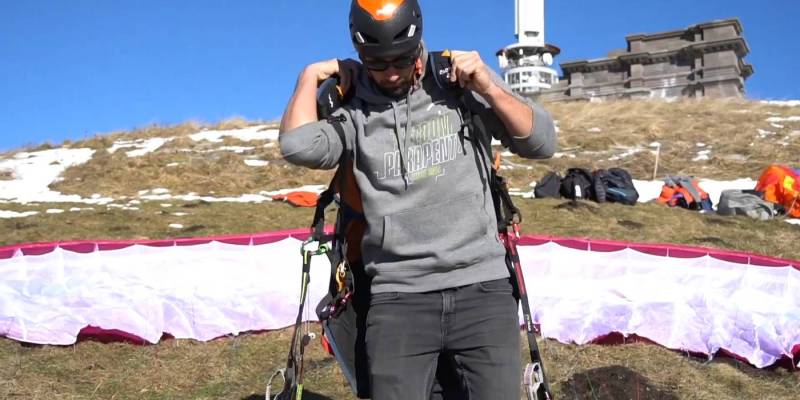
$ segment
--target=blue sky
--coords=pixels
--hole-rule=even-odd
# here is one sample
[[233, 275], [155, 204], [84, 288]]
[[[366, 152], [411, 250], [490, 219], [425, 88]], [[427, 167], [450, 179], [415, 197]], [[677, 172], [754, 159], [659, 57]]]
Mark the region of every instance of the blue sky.
[[[153, 124], [171, 124], [191, 120], [213, 122], [234, 116], [269, 120], [279, 118], [302, 66], [321, 59], [355, 57], [347, 35], [348, 0], [310, 0], [178, 0], [166, 1], [38, 0], [16, 1], [0, 1], [0, 151], [47, 141], [56, 142]], [[796, 27], [800, 21], [800, 4], [795, 0], [746, 1], [742, 0], [634, 0], [578, 1], [546, 0], [546, 40], [563, 49], [556, 62], [602, 57], [610, 50], [625, 47], [625, 35], [678, 29], [709, 20], [739, 17], [752, 53], [745, 59], [755, 67], [755, 73], [746, 83], [748, 97], [760, 99], [800, 99], [797, 71], [800, 67], [800, 46]], [[425, 38], [431, 48], [477, 49], [489, 65], [497, 69], [494, 51], [513, 42], [514, 0], [421, 0], [425, 22]]]

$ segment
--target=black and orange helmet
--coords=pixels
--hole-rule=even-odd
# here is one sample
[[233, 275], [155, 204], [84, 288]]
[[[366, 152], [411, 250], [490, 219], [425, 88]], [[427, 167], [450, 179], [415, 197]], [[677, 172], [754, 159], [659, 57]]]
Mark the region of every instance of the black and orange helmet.
[[423, 23], [421, 10], [417, 0], [352, 0], [349, 25], [352, 42], [361, 57], [368, 57], [382, 59], [388, 59], [413, 52], [419, 47], [422, 37]]

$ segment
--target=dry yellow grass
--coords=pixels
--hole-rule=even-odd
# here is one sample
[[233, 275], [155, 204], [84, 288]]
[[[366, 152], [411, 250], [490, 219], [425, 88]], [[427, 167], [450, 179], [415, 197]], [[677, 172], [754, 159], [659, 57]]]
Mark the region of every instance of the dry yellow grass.
[[[766, 165], [773, 163], [797, 163], [800, 152], [800, 136], [795, 132], [800, 130], [800, 121], [778, 123], [782, 128], [775, 127], [765, 119], [772, 117], [787, 117], [800, 114], [796, 109], [740, 100], [684, 100], [671, 103], [643, 101], [617, 101], [602, 103], [581, 103], [577, 102], [545, 104], [559, 125], [559, 150], [563, 155], [559, 158], [534, 162], [512, 157], [509, 161], [533, 167], [532, 172], [517, 170], [510, 173], [513, 186], [528, 184], [530, 176], [541, 177], [549, 169], [563, 172], [567, 167], [578, 166], [591, 169], [599, 168], [620, 167], [629, 170], [635, 179], [652, 179], [655, 158], [649, 146], [653, 141], [662, 144], [657, 179], [669, 175], [689, 175], [720, 180], [746, 177], [757, 178]], [[708, 160], [694, 160], [702, 150], [709, 150]], [[638, 149], [635, 154], [613, 160], [632, 149]], [[759, 130], [776, 133], [760, 137]]]
[[[156, 345], [143, 346], [123, 343], [108, 344], [86, 341], [67, 347], [43, 346], [22, 346], [12, 341], [0, 339], [0, 397], [7, 399], [48, 399], [54, 397], [76, 399], [263, 399], [268, 377], [278, 368], [284, 367], [291, 329], [266, 333], [244, 334], [203, 343], [190, 340], [167, 339]], [[800, 386], [796, 375], [786, 370], [758, 370], [730, 359], [722, 358], [709, 362], [648, 344], [637, 343], [613, 346], [563, 344], [549, 340], [538, 340], [556, 399], [650, 399], [655, 400], [684, 399], [794, 399]], [[333, 359], [324, 353], [317, 342], [312, 342], [306, 353], [305, 399], [355, 399]], [[312, 331], [319, 333], [319, 326], [312, 324]]]
[[[641, 101], [618, 101], [602, 103], [555, 103], [546, 105], [557, 121], [560, 130], [558, 156], [549, 160], [533, 161], [511, 156], [505, 160], [518, 168], [504, 171], [512, 187], [523, 187], [540, 178], [549, 170], [563, 172], [570, 167], [598, 168], [623, 167], [637, 179], [652, 179], [655, 159], [650, 143], [661, 143], [658, 180], [667, 175], [687, 175], [720, 180], [748, 177], [756, 179], [764, 168], [771, 163], [796, 163], [800, 148], [800, 121], [779, 122], [777, 127], [766, 120], [771, 117], [785, 118], [800, 113], [791, 107], [783, 107], [739, 100], [685, 100], [672, 103]], [[124, 133], [119, 132], [76, 143], [72, 147], [86, 146], [100, 150], [90, 162], [70, 168], [54, 189], [70, 194], [90, 195], [94, 192], [132, 196], [139, 190], [165, 186], [175, 193], [234, 195], [312, 184], [327, 184], [331, 175], [329, 171], [311, 171], [292, 167], [281, 159], [277, 146], [267, 147], [265, 141], [244, 142], [228, 137], [221, 143], [194, 142], [186, 136], [202, 129], [237, 129], [255, 124], [241, 119], [232, 119], [213, 125], [204, 125], [194, 122], [169, 127], [151, 126]], [[145, 139], [153, 137], [175, 137], [157, 151], [138, 158], [126, 158], [122, 149], [111, 156], [103, 152], [117, 140]], [[214, 151], [222, 146], [242, 146], [255, 148], [239, 154], [228, 151]], [[251, 167], [244, 164], [245, 159], [268, 161], [267, 167]], [[85, 185], [87, 181], [93, 182], [94, 189]], [[707, 159], [698, 156], [707, 151]], [[177, 163], [178, 167], [165, 167]]]

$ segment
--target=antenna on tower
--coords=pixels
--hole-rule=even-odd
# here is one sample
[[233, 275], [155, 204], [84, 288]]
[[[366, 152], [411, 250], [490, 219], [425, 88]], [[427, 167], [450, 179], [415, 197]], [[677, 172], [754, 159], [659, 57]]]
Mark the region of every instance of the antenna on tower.
[[545, 42], [544, 0], [515, 0], [515, 35], [518, 42], [505, 47], [497, 52], [499, 65], [503, 72], [504, 80], [514, 92], [526, 95], [533, 95], [543, 89], [549, 89], [558, 82], [558, 73], [550, 67], [554, 61], [554, 57], [560, 53], [560, 49]]

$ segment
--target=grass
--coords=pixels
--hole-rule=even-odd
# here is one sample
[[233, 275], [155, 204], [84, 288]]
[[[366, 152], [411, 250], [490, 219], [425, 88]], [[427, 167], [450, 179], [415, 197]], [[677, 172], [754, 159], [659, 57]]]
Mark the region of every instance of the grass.
[[[106, 344], [85, 340], [73, 346], [23, 346], [8, 340], [0, 340], [0, 397], [7, 399], [43, 399], [52, 397], [78, 399], [262, 399], [267, 380], [274, 370], [284, 366], [291, 333], [289, 329], [266, 333], [249, 333], [202, 343], [191, 340], [166, 339], [155, 345], [142, 346], [122, 343]], [[663, 399], [794, 399], [799, 388], [797, 374], [784, 370], [759, 370], [730, 359], [719, 359], [709, 362], [652, 345], [636, 343], [613, 346], [563, 344], [548, 340], [539, 340], [554, 395], [560, 399], [618, 399], [622, 398]], [[353, 399], [348, 386], [333, 360], [314, 341], [307, 349], [306, 391], [309, 399]], [[318, 325], [311, 324], [312, 330], [318, 332]]]
[[[739, 101], [686, 101], [667, 103], [622, 101], [605, 103], [559, 103], [547, 105], [559, 123], [561, 157], [537, 162], [506, 156], [506, 161], [522, 167], [502, 171], [513, 187], [525, 187], [549, 170], [563, 171], [568, 167], [625, 167], [638, 179], [652, 179], [654, 157], [646, 146], [655, 140], [662, 144], [659, 174], [687, 174], [711, 179], [757, 178], [764, 166], [776, 162], [796, 165], [800, 151], [799, 122], [779, 122], [779, 129], [765, 119], [769, 117], [788, 117], [800, 113], [797, 109]], [[26, 345], [0, 338], [0, 399], [262, 399], [267, 377], [285, 363], [290, 330], [270, 332], [244, 334], [203, 343], [191, 340], [164, 339], [157, 345], [105, 344], [87, 340], [67, 347]], [[332, 172], [300, 170], [281, 161], [277, 148], [262, 141], [243, 142], [229, 137], [221, 143], [194, 142], [186, 136], [202, 129], [234, 129], [256, 124], [242, 119], [233, 119], [213, 125], [194, 122], [172, 126], [150, 126], [69, 143], [70, 148], [88, 147], [98, 150], [88, 163], [69, 168], [52, 188], [70, 194], [109, 196], [135, 198], [140, 190], [165, 187], [175, 194], [230, 196], [309, 184], [327, 184]], [[795, 399], [800, 388], [800, 373], [783, 369], [757, 369], [723, 356], [709, 361], [645, 343], [632, 343], [616, 346], [564, 344], [549, 340], [539, 342], [556, 398], [565, 399]], [[248, 204], [171, 201], [152, 201], [134, 205], [138, 210], [83, 204], [1, 204], [0, 210], [40, 212], [27, 218], [0, 219], [0, 245], [51, 240], [165, 238], [249, 233], [307, 226], [314, 211], [277, 203]], [[756, 221], [741, 217], [718, 217], [652, 204], [629, 206], [548, 200], [515, 199], [523, 214], [523, 233], [658, 243], [673, 243], [737, 250], [800, 260], [798, 227], [778, 221]], [[306, 394], [309, 399], [350, 399], [349, 390], [335, 363], [314, 343], [309, 348]], [[106, 151], [117, 140], [145, 139], [153, 137], [175, 137], [157, 151], [138, 158], [127, 158], [124, 149], [111, 154]], [[266, 168], [245, 166], [244, 159], [270, 161]], [[222, 146], [254, 147], [240, 154], [218, 149]], [[47, 214], [46, 209], [74, 207], [82, 211]], [[710, 149], [709, 160], [691, 161], [701, 149]], [[641, 148], [638, 153], [610, 161], [631, 148]], [[758, 129], [776, 133], [759, 137]], [[0, 171], [0, 180], [11, 176]], [[168, 228], [177, 222], [183, 229]]]
[[[569, 167], [601, 168], [620, 167], [627, 169], [636, 179], [653, 179], [655, 158], [648, 144], [661, 143], [657, 179], [669, 175], [687, 175], [720, 180], [748, 177], [756, 179], [769, 163], [796, 163], [800, 148], [800, 121], [780, 122], [781, 128], [774, 127], [766, 118], [793, 116], [793, 108], [742, 101], [718, 100], [685, 100], [672, 103], [625, 101], [598, 103], [555, 103], [546, 105], [559, 123], [559, 156], [548, 160], [526, 160], [515, 156], [505, 157], [506, 161], [519, 167], [504, 171], [512, 187], [525, 187], [552, 169], [563, 173]], [[139, 190], [167, 186], [174, 193], [234, 195], [299, 186], [303, 184], [327, 184], [331, 175], [329, 171], [298, 170], [281, 160], [278, 148], [263, 141], [243, 142], [229, 137], [222, 143], [195, 142], [186, 136], [202, 129], [232, 129], [253, 125], [238, 118], [213, 125], [204, 125], [194, 122], [171, 126], [149, 126], [129, 132], [119, 132], [73, 143], [71, 147], [88, 147], [99, 150], [88, 163], [69, 168], [63, 176], [64, 180], [51, 186], [62, 193], [87, 196], [97, 192], [133, 197]], [[157, 151], [141, 157], [129, 158], [121, 150], [111, 154], [105, 151], [117, 140], [147, 139], [153, 137], [175, 137]], [[255, 148], [241, 154], [216, 150], [221, 146], [249, 146]], [[255, 168], [243, 164], [246, 159], [268, 161], [270, 165]], [[709, 151], [708, 160], [694, 158], [703, 150]], [[759, 137], [759, 130], [775, 134]]]
[[[620, 167], [627, 169], [636, 179], [652, 179], [655, 159], [648, 145], [654, 142], [662, 144], [657, 178], [668, 175], [690, 175], [721, 180], [745, 177], [757, 178], [769, 163], [796, 163], [800, 148], [800, 138], [792, 133], [800, 128], [800, 122], [781, 122], [783, 128], [773, 127], [766, 119], [770, 117], [787, 117], [798, 113], [791, 108], [772, 106], [753, 102], [718, 100], [685, 100], [672, 103], [632, 101], [623, 101], [600, 103], [555, 103], [546, 105], [559, 124], [559, 151], [563, 153], [563, 157], [534, 162], [513, 158], [513, 162], [532, 167], [532, 170], [517, 169], [509, 175], [513, 185], [528, 184], [522, 175], [540, 177], [548, 170], [564, 171], [569, 167], [601, 168]], [[640, 148], [638, 153], [616, 160], [608, 160], [633, 148]], [[701, 150], [710, 150], [709, 160], [692, 161]], [[758, 129], [777, 133], [763, 138], [758, 135]], [[591, 132], [596, 127], [600, 132]]]
[[0, 170], [0, 181], [6, 181], [15, 179], [13, 171], [7, 170]]
[[[195, 202], [145, 202], [136, 206], [139, 210], [129, 210], [79, 204], [45, 204], [22, 206], [2, 207], [11, 211], [39, 211], [37, 215], [25, 218], [0, 220], [0, 245], [8, 245], [13, 243], [58, 240], [88, 240], [101, 238], [116, 239], [156, 239], [178, 237], [222, 235], [276, 230], [291, 227], [301, 227], [311, 223], [294, 222], [307, 220], [309, 210], [295, 208], [283, 203], [271, 204], [212, 203], [199, 201]], [[65, 210], [75, 207], [94, 209], [45, 215], [44, 211], [53, 207]], [[182, 224], [184, 229], [170, 229], [169, 224]], [[176, 212], [188, 215], [175, 216]], [[172, 204], [162, 208], [161, 204]]]
[[[128, 238], [155, 239], [188, 236], [205, 236], [257, 232], [309, 226], [313, 211], [307, 208], [296, 208], [284, 203], [267, 202], [259, 204], [165, 201], [161, 202], [143, 202], [134, 210], [77, 204], [4, 205], [3, 209], [20, 212], [37, 210], [39, 214], [25, 218], [0, 220], [0, 246], [24, 242], [59, 240], [88, 240], [102, 238], [124, 239]], [[529, 200], [518, 198], [514, 201], [523, 213], [522, 233], [529, 234], [619, 240], [623, 241], [682, 244], [744, 251], [800, 260], [800, 249], [796, 247], [797, 226], [773, 221], [758, 221], [743, 217], [723, 217], [698, 213], [649, 203], [630, 206], [609, 203], [573, 202], [554, 199]], [[46, 209], [57, 208], [67, 210], [74, 207], [94, 209], [56, 214], [45, 214]], [[167, 227], [175, 223], [183, 225], [183, 229], [178, 230]], [[335, 217], [329, 214], [329, 222]], [[188, 215], [177, 216], [176, 212]]]

